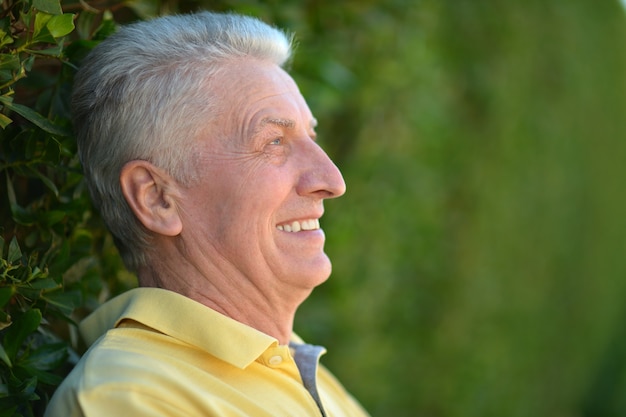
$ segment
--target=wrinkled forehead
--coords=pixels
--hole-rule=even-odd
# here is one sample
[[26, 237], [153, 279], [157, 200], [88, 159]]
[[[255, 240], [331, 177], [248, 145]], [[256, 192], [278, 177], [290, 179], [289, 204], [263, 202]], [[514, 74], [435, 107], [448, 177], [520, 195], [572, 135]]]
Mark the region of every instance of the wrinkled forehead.
[[229, 61], [224, 64], [221, 70], [210, 82], [211, 87], [214, 93], [224, 101], [227, 102], [231, 99], [239, 98], [239, 101], [255, 100], [256, 96], [287, 93], [299, 93], [298, 87], [293, 79], [285, 70], [273, 63], [268, 61], [262, 61], [250, 58], [242, 58]]
[[289, 74], [275, 64], [251, 59], [241, 59], [227, 63], [219, 74], [210, 81], [211, 90], [219, 108], [217, 112], [215, 121], [224, 133], [228, 132], [233, 133], [233, 129], [242, 135], [249, 136], [255, 130], [269, 123], [278, 126], [293, 128], [299, 126], [309, 130], [315, 127], [316, 122], [298, 88], [295, 82]]

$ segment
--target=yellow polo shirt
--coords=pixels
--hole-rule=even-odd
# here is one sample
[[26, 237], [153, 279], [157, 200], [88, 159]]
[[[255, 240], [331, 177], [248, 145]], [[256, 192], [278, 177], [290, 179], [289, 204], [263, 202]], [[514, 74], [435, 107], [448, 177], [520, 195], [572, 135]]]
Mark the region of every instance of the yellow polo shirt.
[[290, 346], [279, 345], [276, 339], [225, 316], [180, 294], [157, 288], [138, 288], [125, 293], [106, 303], [81, 323], [80, 330], [86, 342], [91, 346], [54, 395], [46, 412], [45, 417], [102, 417], [183, 416], [188, 417], [235, 416], [269, 417], [290, 416], [364, 417], [368, 415], [323, 366], [318, 366], [317, 360], [324, 348], [303, 344], [296, 336]]

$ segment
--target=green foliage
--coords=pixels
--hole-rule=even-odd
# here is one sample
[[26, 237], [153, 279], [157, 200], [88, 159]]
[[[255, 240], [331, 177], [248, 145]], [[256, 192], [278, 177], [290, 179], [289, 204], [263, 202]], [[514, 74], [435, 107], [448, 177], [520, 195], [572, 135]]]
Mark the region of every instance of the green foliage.
[[194, 0], [60, 3], [56, 0], [4, 0], [0, 18], [0, 416], [41, 416], [51, 393], [83, 350], [74, 324], [109, 297], [134, 285], [134, 278], [126, 272], [86, 193], [71, 131], [68, 100], [73, 73], [91, 47], [114, 31], [117, 23], [200, 8], [247, 13], [296, 32], [299, 45], [291, 71], [319, 122], [319, 139], [344, 172], [349, 191], [341, 200], [329, 202], [324, 224], [335, 273], [300, 309], [296, 329], [306, 338], [330, 347], [325, 362], [375, 416], [614, 416], [626, 413], [623, 391], [626, 386], [625, 334], [623, 328], [626, 266], [623, 260], [626, 202], [622, 189], [626, 100], [626, 15], [616, 1], [507, 2], [502, 0], [386, 1], [369, 0], [329, 1]]
[[[84, 188], [69, 119], [69, 89], [76, 63], [92, 44], [75, 36], [75, 22], [93, 21], [92, 16], [64, 13], [58, 1], [36, 0], [31, 1], [5, 1], [0, 16], [0, 168], [1, 177], [0, 236], [0, 360], [0, 415], [13, 416], [41, 415], [51, 393], [60, 382], [80, 350], [74, 322], [99, 303], [99, 299], [118, 283], [110, 287], [99, 276], [106, 268], [121, 269], [121, 265], [107, 235], [92, 210]], [[95, 32], [108, 24], [96, 25]]]
[[[71, 174], [62, 170], [75, 169], [66, 161], [72, 160], [74, 151], [69, 142], [67, 115], [53, 115], [54, 109], [50, 105], [28, 106], [14, 102], [15, 90], [22, 88], [20, 81], [26, 78], [33, 69], [37, 60], [52, 57], [59, 59], [63, 51], [64, 39], [74, 28], [72, 14], [63, 14], [57, 2], [12, 3], [8, 2], [0, 24], [0, 43], [2, 50], [0, 57], [0, 126], [3, 130], [0, 163], [3, 180], [2, 228], [4, 236], [12, 236], [8, 243], [0, 236], [0, 274], [0, 323], [2, 342], [0, 349], [0, 407], [5, 415], [33, 415], [33, 404], [47, 395], [46, 388], [58, 385], [63, 378], [57, 371], [68, 359], [68, 346], [45, 327], [42, 311], [54, 318], [67, 318], [76, 306], [80, 305], [80, 293], [70, 287], [64, 288], [59, 268], [64, 261], [59, 249], [63, 246], [69, 248], [70, 240], [64, 241], [69, 226], [74, 228], [62, 200], [72, 187], [71, 183], [59, 187]], [[48, 112], [45, 117], [39, 111], [47, 106]], [[75, 174], [74, 186], [79, 177]], [[76, 208], [84, 212], [84, 206]], [[19, 204], [27, 200], [27, 205]]]
[[[626, 264], [623, 259], [626, 203], [623, 190], [626, 119], [626, 73], [625, 14], [617, 2], [510, 2], [494, 0], [396, 2], [351, 8], [343, 3], [323, 9], [320, 48], [332, 49], [338, 67], [351, 74], [345, 106], [334, 110], [343, 117], [327, 131], [327, 119], [320, 118], [320, 136], [352, 144], [338, 155], [348, 188], [345, 198], [330, 203], [324, 222], [334, 275], [301, 309], [299, 319], [306, 337], [331, 347], [327, 362], [377, 416], [545, 416], [564, 415], [609, 416], [624, 414], [624, 401], [618, 394], [626, 381], [623, 331]], [[341, 29], [333, 27], [341, 17]]]

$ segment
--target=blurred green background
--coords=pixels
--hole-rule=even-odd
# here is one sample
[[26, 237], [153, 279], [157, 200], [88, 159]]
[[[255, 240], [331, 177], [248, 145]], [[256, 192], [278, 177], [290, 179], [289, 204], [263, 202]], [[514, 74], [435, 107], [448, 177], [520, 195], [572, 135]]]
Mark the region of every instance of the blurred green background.
[[297, 329], [307, 337], [330, 346], [326, 361], [375, 416], [469, 417], [474, 416], [626, 416], [626, 201], [623, 183], [626, 176], [626, 15], [617, 1], [514, 1], [450, 0], [446, 1], [328, 2], [312, 11], [294, 6], [309, 26], [293, 25], [302, 43], [294, 65], [295, 75], [320, 122], [320, 137], [344, 173], [349, 191], [340, 200], [329, 202], [324, 224], [334, 265], [333, 277], [301, 308]]
[[[332, 278], [314, 292], [297, 314], [296, 331], [308, 341], [325, 345], [330, 352], [322, 359], [375, 417], [609, 417], [626, 415], [626, 201], [622, 184], [626, 176], [626, 13], [618, 0], [530, 0], [521, 2], [498, 0], [408, 0], [290, 1], [134, 0], [126, 2], [88, 2], [96, 10], [112, 10], [118, 23], [160, 14], [205, 9], [246, 13], [295, 32], [299, 45], [290, 70], [320, 123], [318, 131], [322, 144], [343, 171], [349, 191], [340, 200], [328, 201], [323, 223], [334, 268]], [[118, 263], [105, 263], [98, 278], [107, 284], [83, 289], [82, 313], [128, 285]]]

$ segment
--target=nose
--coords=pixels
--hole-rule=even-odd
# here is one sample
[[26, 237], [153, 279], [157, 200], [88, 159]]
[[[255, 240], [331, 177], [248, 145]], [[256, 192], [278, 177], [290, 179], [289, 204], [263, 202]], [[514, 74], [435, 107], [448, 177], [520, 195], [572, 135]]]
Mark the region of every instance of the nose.
[[302, 170], [296, 190], [299, 195], [311, 195], [322, 199], [337, 198], [344, 194], [346, 190], [346, 184], [340, 171], [324, 150], [315, 142], [310, 140], [304, 151], [301, 165]]

